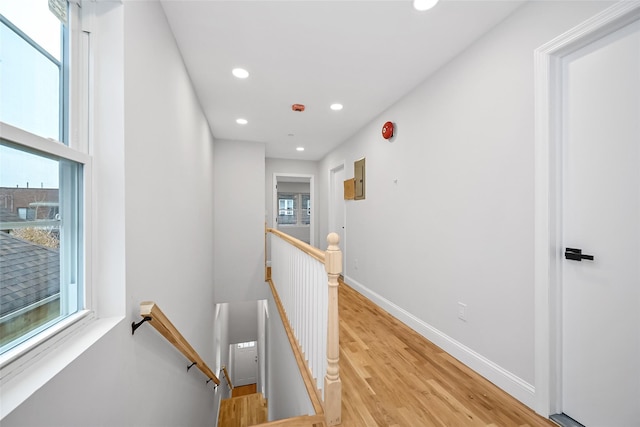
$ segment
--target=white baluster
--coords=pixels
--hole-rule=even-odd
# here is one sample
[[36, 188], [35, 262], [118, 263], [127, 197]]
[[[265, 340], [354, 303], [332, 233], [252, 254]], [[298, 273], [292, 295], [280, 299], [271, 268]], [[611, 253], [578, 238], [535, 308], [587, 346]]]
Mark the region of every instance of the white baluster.
[[342, 256], [338, 246], [339, 239], [337, 234], [331, 233], [327, 238], [329, 245], [324, 257], [324, 264], [309, 252], [305, 252], [276, 235], [271, 233], [272, 277], [291, 327], [307, 360], [309, 368], [324, 399], [327, 425], [339, 425], [341, 418], [341, 384], [338, 365], [339, 358], [338, 323], [338, 283], [337, 278], [341, 272]]

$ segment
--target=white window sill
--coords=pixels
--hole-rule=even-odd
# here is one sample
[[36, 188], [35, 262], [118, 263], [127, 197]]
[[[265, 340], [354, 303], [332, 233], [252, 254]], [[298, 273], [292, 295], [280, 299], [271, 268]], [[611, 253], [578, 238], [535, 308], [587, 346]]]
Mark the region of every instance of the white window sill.
[[114, 317], [102, 319], [95, 319], [92, 313], [86, 312], [71, 320], [72, 324], [35, 346], [30, 346], [29, 350], [17, 353], [10, 351], [2, 357], [2, 367], [0, 371], [0, 421], [55, 376], [119, 323], [125, 317]]

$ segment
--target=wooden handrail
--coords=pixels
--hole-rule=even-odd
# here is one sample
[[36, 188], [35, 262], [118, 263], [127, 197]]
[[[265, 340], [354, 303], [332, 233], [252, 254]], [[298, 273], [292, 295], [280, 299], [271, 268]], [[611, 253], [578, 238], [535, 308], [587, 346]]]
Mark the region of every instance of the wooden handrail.
[[222, 366], [222, 370], [225, 377], [227, 383], [231, 391], [233, 388], [228, 371], [226, 367], [227, 366]]
[[219, 386], [220, 381], [213, 371], [209, 368], [203, 360], [188, 342], [155, 303], [156, 302], [146, 301], [140, 304], [140, 315], [145, 319], [163, 336], [170, 342], [190, 361], [211, 380], [215, 382]]
[[271, 233], [281, 238], [309, 255], [324, 264], [325, 262], [325, 252], [306, 243], [282, 232], [276, 229], [272, 228], [267, 228], [266, 231]]

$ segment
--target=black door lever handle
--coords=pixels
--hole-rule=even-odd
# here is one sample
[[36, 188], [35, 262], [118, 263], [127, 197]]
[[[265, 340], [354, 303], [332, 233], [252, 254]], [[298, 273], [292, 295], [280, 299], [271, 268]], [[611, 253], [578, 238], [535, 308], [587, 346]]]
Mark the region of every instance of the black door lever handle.
[[592, 255], [582, 254], [582, 249], [568, 248], [566, 248], [565, 253], [565, 258], [569, 260], [580, 261], [584, 259], [589, 260], [594, 260], [594, 256]]

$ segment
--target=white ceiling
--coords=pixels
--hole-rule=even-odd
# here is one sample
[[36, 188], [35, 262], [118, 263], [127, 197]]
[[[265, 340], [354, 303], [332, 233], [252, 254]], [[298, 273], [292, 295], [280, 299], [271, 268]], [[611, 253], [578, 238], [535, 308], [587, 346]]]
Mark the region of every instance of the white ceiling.
[[[214, 136], [219, 139], [265, 142], [267, 157], [312, 160], [318, 160], [414, 88], [422, 81], [524, 3], [513, 0], [483, 1], [442, 0], [432, 11], [416, 12], [410, 0], [376, 1], [326, 0], [322, 1], [162, 0], [164, 9]], [[236, 67], [246, 68], [251, 76], [241, 81], [231, 75], [231, 70]], [[293, 112], [290, 106], [295, 103], [305, 104], [305, 112]], [[342, 103], [345, 109], [336, 112], [328, 108], [334, 102]], [[240, 126], [234, 121], [240, 117], [247, 119], [248, 125]], [[296, 152], [296, 146], [305, 146], [305, 152]]]

